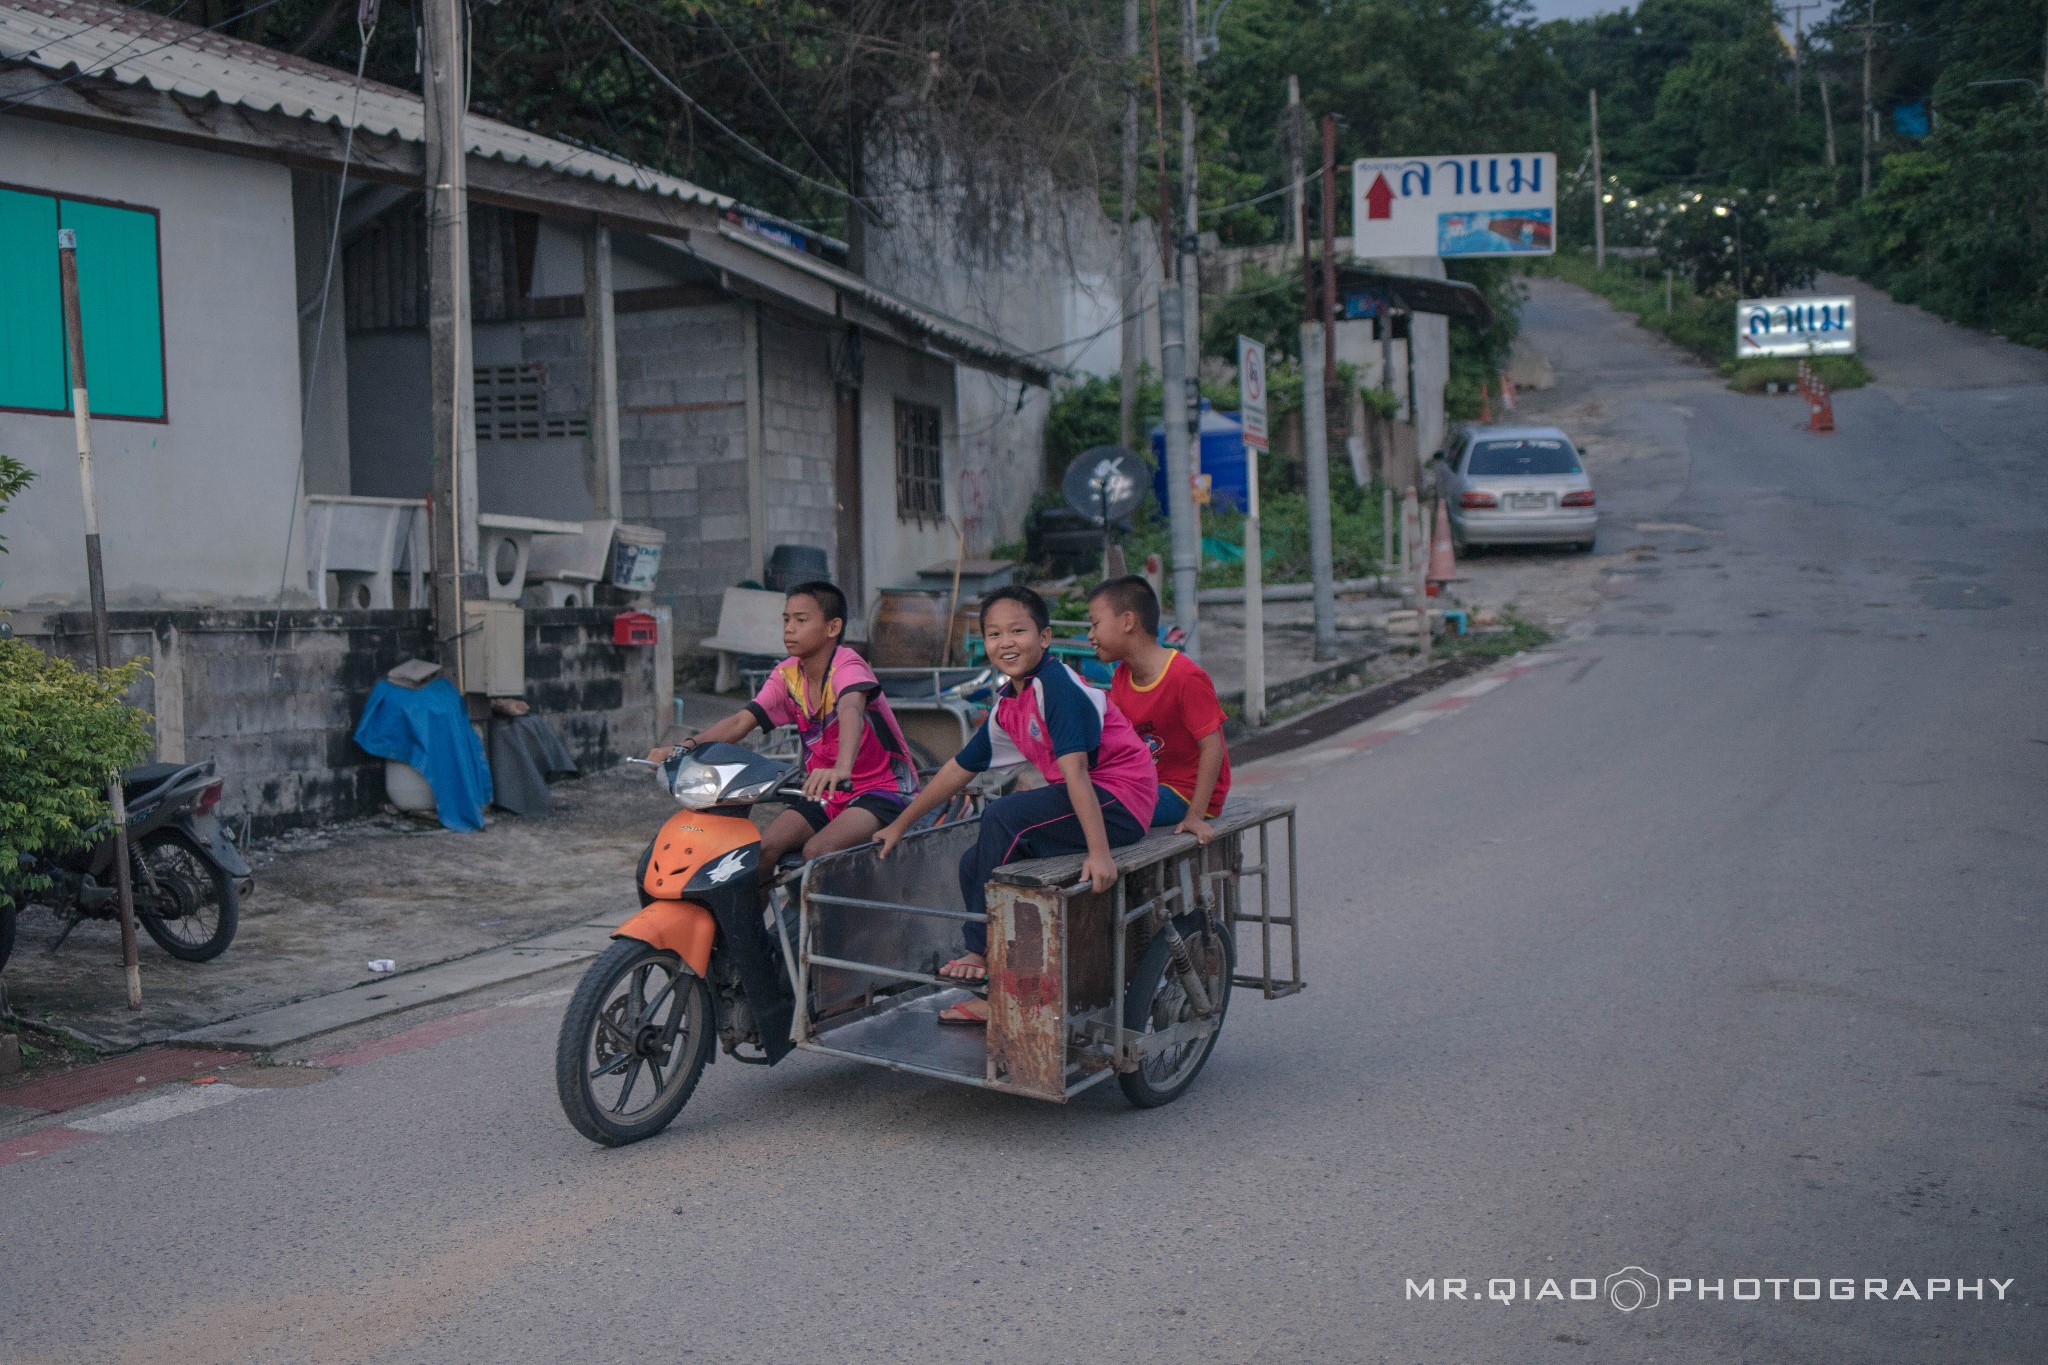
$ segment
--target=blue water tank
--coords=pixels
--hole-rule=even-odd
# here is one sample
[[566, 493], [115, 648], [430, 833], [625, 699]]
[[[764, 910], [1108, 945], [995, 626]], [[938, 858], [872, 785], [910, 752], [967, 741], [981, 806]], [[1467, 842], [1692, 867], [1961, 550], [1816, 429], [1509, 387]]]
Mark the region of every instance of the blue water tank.
[[[1242, 512], [1248, 503], [1245, 453], [1241, 423], [1235, 413], [1217, 412], [1205, 398], [1200, 409], [1200, 471], [1211, 476], [1212, 508]], [[1165, 468], [1166, 462], [1163, 427], [1153, 427], [1151, 434], [1151, 450], [1155, 465], [1154, 491], [1163, 515], [1170, 515]]]

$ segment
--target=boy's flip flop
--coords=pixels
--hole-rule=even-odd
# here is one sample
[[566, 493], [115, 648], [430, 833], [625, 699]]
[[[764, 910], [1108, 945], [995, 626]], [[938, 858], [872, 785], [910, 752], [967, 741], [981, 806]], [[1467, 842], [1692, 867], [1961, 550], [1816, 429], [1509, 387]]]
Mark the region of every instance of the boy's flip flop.
[[[964, 985], [978, 985], [987, 983], [988, 975], [985, 964], [969, 963], [962, 957], [948, 962], [935, 974], [946, 980]], [[974, 976], [957, 976], [949, 974], [947, 968], [964, 967], [979, 974]]]
[[966, 1027], [986, 1027], [988, 1021], [986, 1017], [965, 1012], [965, 1001], [938, 1013], [935, 1017], [939, 1025]]

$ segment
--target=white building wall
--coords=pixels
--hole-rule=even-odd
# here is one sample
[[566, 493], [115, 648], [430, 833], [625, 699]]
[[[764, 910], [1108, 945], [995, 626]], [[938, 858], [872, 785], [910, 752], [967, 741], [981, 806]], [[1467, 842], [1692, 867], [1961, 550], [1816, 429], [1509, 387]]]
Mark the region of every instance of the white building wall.
[[[27, 189], [120, 202], [158, 210], [168, 421], [95, 419], [92, 428], [108, 597], [114, 605], [274, 603], [280, 582], [304, 584], [296, 534], [290, 569], [284, 565], [288, 529], [297, 512], [300, 442], [300, 341], [296, 302], [291, 175], [284, 166], [8, 117], [0, 137], [0, 182]], [[71, 417], [0, 412], [0, 446], [39, 475], [4, 517], [9, 553], [0, 562], [0, 605], [83, 605], [87, 599], [82, 513]]]
[[961, 409], [956, 400], [955, 368], [951, 363], [869, 338], [863, 348], [863, 382], [860, 394], [863, 546], [863, 579], [870, 607], [879, 588], [915, 583], [918, 570], [954, 558], [956, 546], [953, 530], [941, 522], [902, 519], [897, 512], [895, 403], [898, 398], [939, 407], [949, 514], [958, 521], [967, 511], [957, 497], [962, 475]]
[[[975, 325], [1080, 377], [1119, 373], [1122, 305], [1118, 230], [1091, 200], [1046, 197], [1038, 207], [1019, 218], [1002, 244], [971, 242], [960, 235], [947, 197], [920, 193], [894, 199], [884, 196], [889, 228], [869, 228], [865, 242], [867, 275], [872, 281], [940, 312]], [[1043, 435], [1051, 394], [961, 366], [957, 386], [960, 453], [958, 505], [970, 555], [986, 555], [998, 543], [1019, 538], [1031, 498], [1045, 483]], [[1159, 263], [1155, 247], [1146, 246], [1140, 307], [1156, 296]], [[1141, 330], [1147, 359], [1157, 368], [1157, 321], [1148, 310]], [[1145, 244], [1153, 242], [1148, 227], [1139, 225]]]

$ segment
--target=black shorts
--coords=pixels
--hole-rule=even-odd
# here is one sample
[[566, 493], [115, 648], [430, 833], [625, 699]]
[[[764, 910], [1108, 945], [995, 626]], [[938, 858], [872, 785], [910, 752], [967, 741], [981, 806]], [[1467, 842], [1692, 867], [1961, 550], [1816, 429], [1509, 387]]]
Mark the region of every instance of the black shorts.
[[[895, 796], [878, 792], [870, 792], [855, 797], [847, 806], [847, 810], [859, 809], [871, 813], [885, 826], [895, 820], [905, 809], [907, 803]], [[823, 830], [830, 821], [822, 803], [805, 799], [798, 799], [790, 804], [789, 809], [802, 815], [815, 833]]]

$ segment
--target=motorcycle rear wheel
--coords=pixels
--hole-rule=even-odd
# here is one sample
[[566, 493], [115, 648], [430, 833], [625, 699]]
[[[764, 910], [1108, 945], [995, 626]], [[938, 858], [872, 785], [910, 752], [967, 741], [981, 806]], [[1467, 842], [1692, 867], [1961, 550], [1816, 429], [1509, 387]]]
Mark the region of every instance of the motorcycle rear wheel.
[[[1147, 1058], [1136, 1071], [1118, 1074], [1119, 1086], [1132, 1105], [1146, 1109], [1171, 1103], [1189, 1088], [1204, 1067], [1218, 1039], [1228, 1006], [1235, 965], [1234, 945], [1227, 933], [1221, 935], [1204, 923], [1200, 914], [1186, 914], [1175, 921], [1215, 1009], [1215, 1029]], [[1142, 956], [1127, 990], [1124, 1027], [1135, 1033], [1162, 1032], [1197, 1019], [1190, 997], [1171, 961], [1165, 936], [1156, 936]]]
[[151, 938], [166, 952], [186, 962], [206, 962], [221, 955], [231, 943], [238, 928], [238, 897], [233, 878], [178, 832], [161, 829], [145, 837], [131, 852], [131, 878], [136, 916]]
[[[715, 1015], [707, 984], [683, 965], [677, 955], [633, 939], [617, 939], [587, 970], [565, 1013], [558, 1037], [556, 1064], [557, 1095], [570, 1124], [586, 1138], [606, 1146], [620, 1146], [650, 1137], [664, 1129], [684, 1107], [699, 1081], [715, 1037]], [[647, 1097], [636, 1108], [635, 1096]]]

